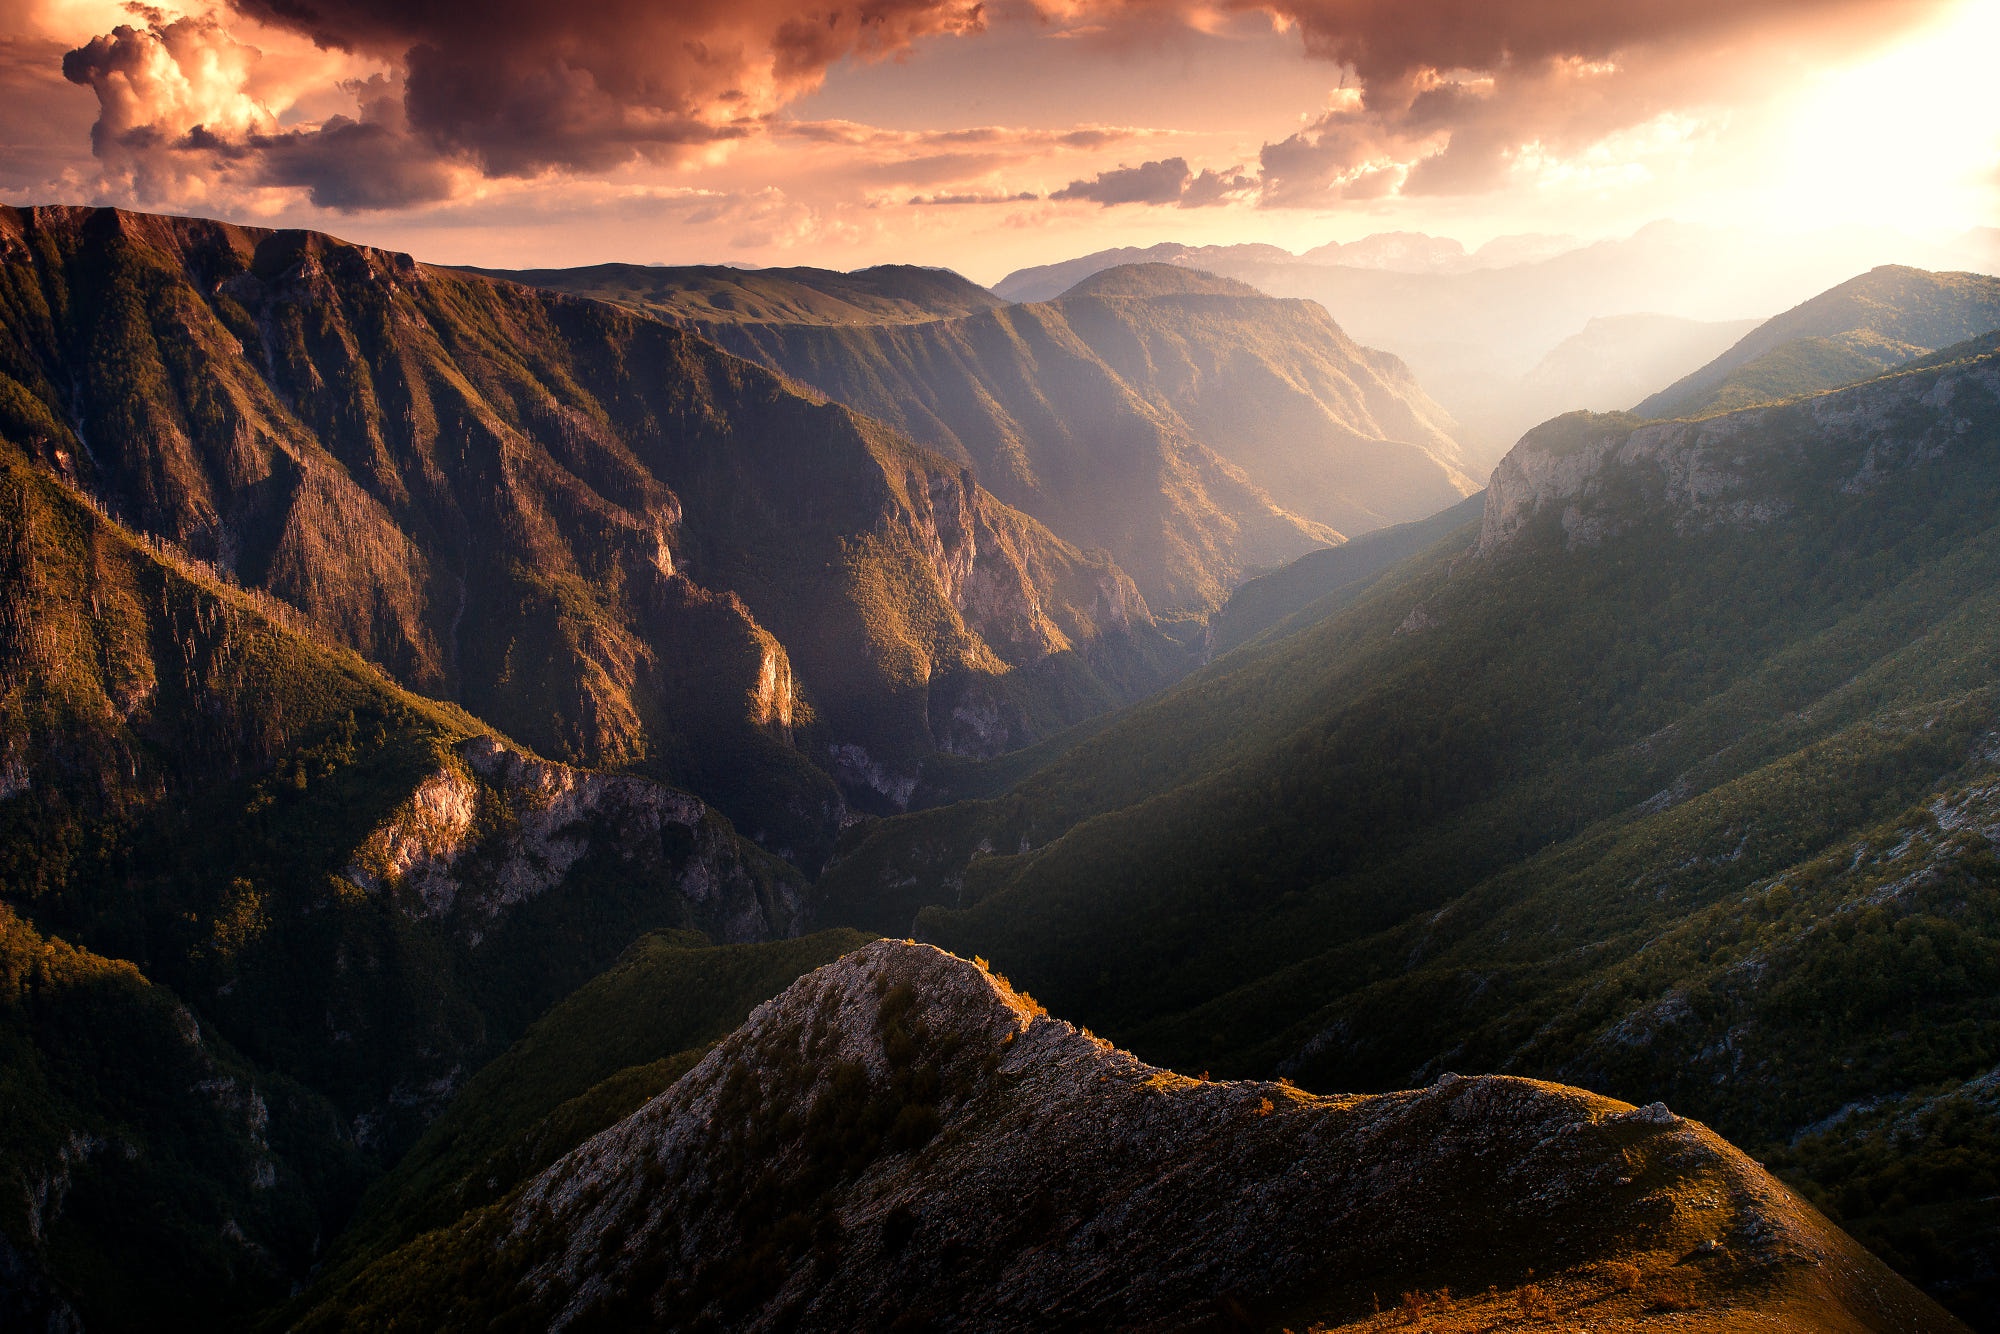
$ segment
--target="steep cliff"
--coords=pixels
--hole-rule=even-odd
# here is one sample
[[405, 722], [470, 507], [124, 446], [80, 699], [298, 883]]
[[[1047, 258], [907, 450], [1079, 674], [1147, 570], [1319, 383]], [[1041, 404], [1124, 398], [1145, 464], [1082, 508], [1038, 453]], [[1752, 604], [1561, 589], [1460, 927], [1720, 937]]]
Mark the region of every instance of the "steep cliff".
[[0, 213], [0, 380], [7, 437], [130, 523], [294, 607], [318, 633], [358, 651], [416, 690], [454, 700], [557, 759], [623, 765], [711, 793], [752, 835], [813, 865], [841, 817], [836, 758], [856, 747], [886, 778], [853, 789], [879, 802], [936, 750], [1002, 747], [1125, 698], [1175, 670], [1135, 589], [1107, 559], [1082, 555], [976, 487], [961, 469], [836, 406], [813, 401], [691, 335], [599, 303], [557, 297], [317, 236], [100, 210], [40, 209]]
[[1717, 525], [1749, 526], [1774, 521], [1796, 508], [1806, 488], [1832, 487], [1844, 495], [1866, 494], [1898, 472], [1947, 461], [1954, 451], [1984, 449], [1986, 428], [2000, 411], [2000, 359], [1977, 355], [1936, 368], [1885, 377], [1844, 392], [1815, 396], [1791, 405], [1735, 412], [1694, 421], [1641, 422], [1634, 415], [1573, 413], [1530, 431], [1493, 472], [1478, 549], [1485, 556], [1504, 549], [1536, 520], [1557, 522], [1570, 545], [1596, 544], [1634, 524], [1667, 518], [1682, 533]]
[[549, 1168], [504, 1202], [392, 1255], [323, 1300], [302, 1328], [478, 1328], [503, 1313], [554, 1329], [617, 1326], [843, 1329], [894, 1324], [970, 1328], [1374, 1327], [1383, 1302], [1420, 1304], [1434, 1320], [1470, 1328], [1506, 1313], [1542, 1322], [1573, 1314], [1600, 1328], [1641, 1323], [1648, 1310], [1677, 1309], [1684, 1329], [1950, 1330], [1955, 1323], [1715, 1135], [1659, 1106], [1641, 1108], [1530, 1080], [1441, 1078], [1430, 1090], [1365, 1097], [1313, 1097], [1285, 1084], [1200, 1082], [1153, 1068], [1047, 1013], [980, 967], [923, 946], [884, 940], [796, 982], [664, 1093]]
[[238, 1326], [304, 1275], [369, 1178], [415, 1138], [467, 1078], [555, 1000], [605, 968], [643, 931], [697, 927], [723, 939], [762, 940], [796, 934], [803, 911], [803, 878], [742, 839], [700, 799], [642, 777], [587, 772], [536, 758], [458, 710], [403, 691], [350, 651], [327, 645], [289, 605], [236, 588], [205, 565], [122, 528], [59, 478], [0, 441], [0, 1032], [6, 1174], [21, 1187], [0, 1203], [0, 1312], [77, 1310], [90, 1328]]

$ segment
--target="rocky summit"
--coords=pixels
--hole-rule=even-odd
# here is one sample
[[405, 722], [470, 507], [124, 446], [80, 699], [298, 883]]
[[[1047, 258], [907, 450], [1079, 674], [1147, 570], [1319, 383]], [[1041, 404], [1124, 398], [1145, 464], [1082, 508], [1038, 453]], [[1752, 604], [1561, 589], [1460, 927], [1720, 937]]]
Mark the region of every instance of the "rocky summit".
[[1658, 1104], [1642, 1108], [1533, 1079], [1443, 1076], [1429, 1089], [1367, 1096], [1311, 1096], [1284, 1082], [1208, 1081], [1159, 1070], [1047, 1012], [983, 966], [921, 944], [880, 940], [796, 981], [664, 1093], [576, 1149], [504, 1201], [394, 1252], [321, 1302], [304, 1328], [1156, 1329], [1389, 1327], [1953, 1330], [1955, 1322], [1714, 1133]]

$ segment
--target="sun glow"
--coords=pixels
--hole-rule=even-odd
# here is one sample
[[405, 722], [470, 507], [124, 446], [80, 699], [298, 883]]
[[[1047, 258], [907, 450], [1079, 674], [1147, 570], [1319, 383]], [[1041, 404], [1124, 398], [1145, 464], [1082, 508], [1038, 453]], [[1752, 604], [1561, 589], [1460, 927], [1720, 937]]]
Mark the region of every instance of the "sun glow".
[[1764, 221], [1776, 227], [1811, 227], [1837, 223], [1882, 224], [1932, 234], [2000, 223], [2000, 100], [1993, 96], [1992, 61], [2000, 46], [2000, 5], [1988, 0], [1970, 0], [1943, 22], [1871, 60], [1817, 77], [1794, 103], [1781, 143], [1782, 168], [1767, 190]]

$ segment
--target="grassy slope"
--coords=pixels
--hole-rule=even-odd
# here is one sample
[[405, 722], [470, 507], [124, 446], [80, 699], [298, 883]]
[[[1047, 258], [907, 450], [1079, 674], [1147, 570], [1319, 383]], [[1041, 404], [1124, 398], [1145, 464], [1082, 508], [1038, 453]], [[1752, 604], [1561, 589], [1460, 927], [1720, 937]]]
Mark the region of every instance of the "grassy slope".
[[1761, 324], [1716, 359], [1642, 402], [1634, 411], [1644, 417], [1697, 416], [1813, 393], [1866, 378], [1922, 355], [2000, 327], [2000, 279], [1971, 273], [1934, 273], [1898, 266], [1883, 266], [1859, 276]]
[[[892, 820], [855, 843], [824, 879], [822, 921], [864, 921], [988, 957], [1054, 1005], [1163, 1064], [1241, 1074], [1286, 1069], [1318, 1088], [1396, 1088], [1445, 1068], [1506, 1069], [1575, 1081], [1641, 1103], [1660, 1097], [1747, 1143], [1787, 1134], [1853, 1099], [1986, 1071], [2000, 1058], [2000, 1018], [1990, 981], [2000, 889], [1975, 860], [1923, 899], [1859, 911], [1897, 872], [1828, 878], [1860, 845], [1888, 848], [1898, 816], [1991, 770], [1977, 741], [2000, 723], [2000, 537], [1995, 405], [1966, 399], [1970, 428], [1944, 464], [1910, 469], [1861, 496], [1840, 489], [1858, 459], [1778, 452], [1769, 476], [1797, 505], [1783, 523], [1685, 533], [1646, 522], [1598, 547], [1569, 550], [1548, 533], [1501, 562], [1463, 562], [1469, 530], [1398, 567], [1307, 629], [1250, 643], [1160, 699], [1128, 711], [1000, 796]], [[1800, 938], [1757, 995], [1734, 1009], [1702, 1000], [1763, 940]], [[1837, 910], [1862, 925], [1860, 942], [1805, 926]], [[1651, 1006], [1675, 1016], [1692, 1014], [1676, 1041], [1653, 1040]], [[1874, 989], [1841, 994], [1856, 973]]]

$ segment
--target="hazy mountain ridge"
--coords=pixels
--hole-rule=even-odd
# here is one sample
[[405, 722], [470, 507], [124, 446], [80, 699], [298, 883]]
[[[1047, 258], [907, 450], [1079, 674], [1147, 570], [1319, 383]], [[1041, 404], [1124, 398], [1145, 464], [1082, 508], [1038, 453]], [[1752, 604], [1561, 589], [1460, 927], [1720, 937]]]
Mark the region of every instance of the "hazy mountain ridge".
[[1632, 411], [1644, 417], [1679, 417], [1728, 410], [1819, 391], [1868, 377], [1920, 356], [2000, 328], [2000, 279], [1969, 273], [1931, 273], [1899, 266], [1881, 266], [1835, 287], [1759, 325], [1716, 359], [1638, 404]]
[[[1190, 247], [1163, 243], [1145, 252], [1107, 252], [1057, 266], [1066, 286], [1096, 269], [1141, 259], [1192, 265], [1245, 281], [1274, 296], [1316, 300], [1359, 342], [1398, 354], [1453, 417], [1481, 469], [1497, 461], [1525, 430], [1553, 414], [1574, 409], [1624, 407], [1702, 364], [1699, 354], [1659, 365], [1660, 379], [1601, 402], [1597, 385], [1575, 385], [1583, 396], [1555, 401], [1529, 380], [1541, 360], [1597, 318], [1647, 312], [1701, 321], [1736, 320], [1789, 307], [1885, 258], [1930, 269], [2000, 270], [1991, 228], [1936, 244], [1881, 230], [1841, 229], [1781, 238], [1751, 231], [1658, 221], [1627, 237], [1565, 246], [1504, 246], [1500, 237], [1471, 256], [1477, 263], [1417, 263], [1444, 238], [1411, 237], [1396, 267], [1381, 262], [1396, 250], [1396, 236], [1363, 239], [1378, 250], [1351, 264], [1335, 249], [1330, 262], [1269, 247]], [[995, 288], [1016, 300], [1026, 296], [1010, 276]]]
[[731, 351], [781, 372], [974, 467], [981, 484], [1079, 547], [1108, 551], [1158, 609], [1204, 611], [1218, 604], [1242, 576], [1356, 532], [1424, 515], [1475, 489], [1445, 415], [1397, 359], [1356, 345], [1319, 309], [1183, 269], [1153, 265], [1094, 274], [1060, 300], [923, 323], [704, 322], [692, 307], [684, 320]]
[[[1952, 1323], [1718, 1139], [1661, 1108], [1639, 1109], [1531, 1081], [1446, 1079], [1426, 1092], [1321, 1100], [1282, 1084], [1208, 1084], [1157, 1070], [1047, 1014], [979, 967], [917, 945], [880, 941], [795, 983], [659, 1098], [582, 1146], [500, 1206], [389, 1258], [332, 1295], [302, 1327], [372, 1327], [395, 1314], [441, 1329], [477, 1327], [498, 1311], [525, 1308], [550, 1329], [635, 1320], [688, 1328], [718, 1318], [741, 1327], [854, 1328], [890, 1311], [976, 1328], [1041, 1324], [1185, 1328], [1231, 1319], [1254, 1326], [1312, 1322], [1373, 1327], [1370, 1295], [1448, 1285], [1460, 1293], [1541, 1273], [1560, 1301], [1588, 1304], [1599, 1328], [1638, 1318], [1661, 1281], [1683, 1290], [1700, 1329], [1760, 1318], [1820, 1328], [1950, 1329]], [[1597, 1265], [1639, 1262], [1629, 1293]]]
[[1640, 313], [1592, 317], [1581, 331], [1555, 346], [1523, 377], [1521, 388], [1545, 405], [1545, 417], [1576, 410], [1610, 411], [1623, 409], [1655, 391], [1654, 387], [1680, 379], [1682, 367], [1704, 365], [1758, 325], [1756, 320], [1693, 320], [1680, 317]]

